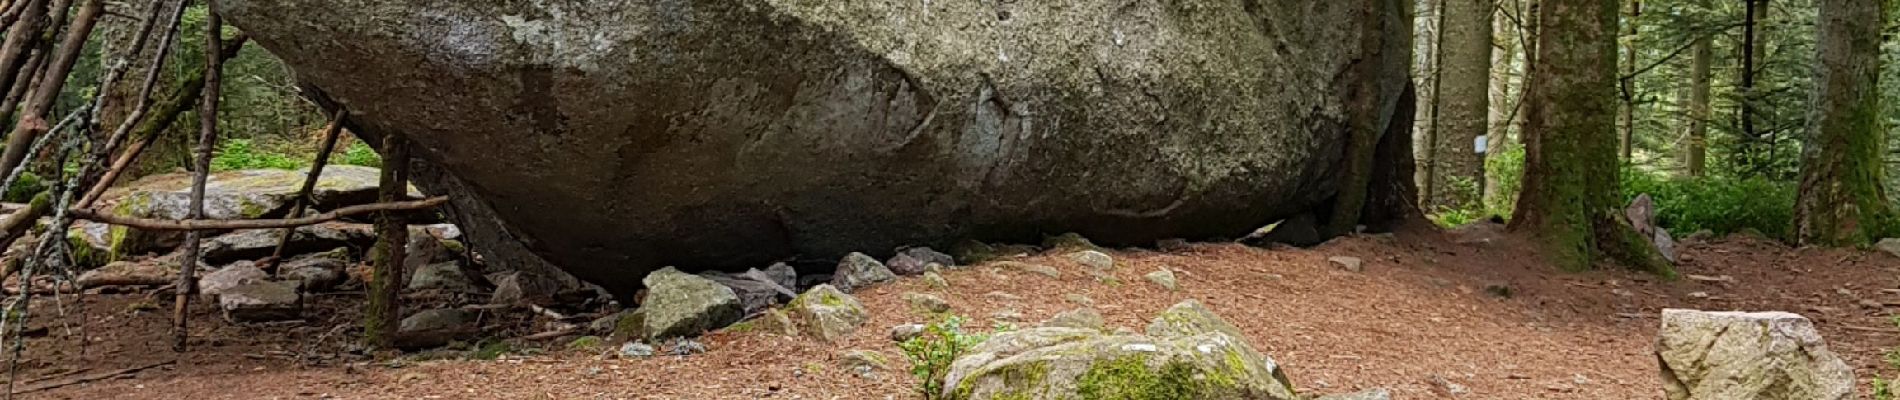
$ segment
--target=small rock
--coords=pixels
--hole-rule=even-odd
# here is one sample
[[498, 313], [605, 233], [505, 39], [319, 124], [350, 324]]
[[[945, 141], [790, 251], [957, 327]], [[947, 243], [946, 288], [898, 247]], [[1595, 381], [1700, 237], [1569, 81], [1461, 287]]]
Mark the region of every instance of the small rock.
[[920, 336], [925, 332], [927, 326], [920, 324], [904, 324], [892, 327], [891, 332], [891, 339], [895, 342], [905, 342]]
[[936, 314], [948, 313], [951, 309], [951, 305], [941, 298], [930, 294], [911, 292], [907, 292], [901, 296], [915, 310], [927, 313]]
[[205, 275], [198, 280], [199, 292], [206, 297], [215, 298], [228, 289], [234, 287], [255, 282], [263, 281], [268, 278], [266, 274], [248, 261], [239, 261], [226, 266], [218, 270]]
[[894, 273], [900, 276], [913, 276], [921, 274], [925, 271], [926, 263], [907, 254], [899, 253], [885, 262], [885, 265]]
[[669, 347], [669, 353], [676, 356], [688, 356], [706, 353], [708, 349], [703, 343], [689, 338], [681, 337], [675, 339]]
[[1068, 259], [1097, 270], [1112, 270], [1115, 265], [1114, 259], [1110, 256], [1102, 252], [1090, 250], [1068, 254]]
[[1162, 269], [1143, 275], [1146, 279], [1170, 291], [1178, 290], [1178, 282], [1173, 271], [1166, 269]]
[[479, 333], [479, 327], [475, 326], [476, 313], [459, 309], [432, 309], [419, 312], [401, 320], [399, 327], [398, 348], [418, 348], [439, 347], [452, 341], [468, 339]]
[[739, 297], [729, 288], [706, 278], [681, 272], [669, 267], [649, 274], [643, 281], [649, 291], [641, 308], [645, 313], [644, 326], [648, 339], [663, 339], [696, 336], [702, 333], [725, 327], [742, 319], [745, 314]]
[[117, 261], [96, 269], [84, 272], [78, 278], [78, 284], [83, 288], [93, 288], [105, 286], [162, 286], [176, 281], [178, 272], [175, 262], [166, 263], [155, 260], [145, 261]]
[[926, 264], [925, 269], [926, 273], [935, 273], [940, 274], [948, 268], [944, 264], [934, 263]]
[[652, 346], [640, 342], [635, 341], [626, 343], [619, 347], [618, 354], [623, 358], [647, 358], [651, 357], [656, 353], [656, 349]]
[[798, 332], [796, 324], [791, 320], [788, 314], [781, 310], [777, 309], [770, 309], [762, 313], [752, 322], [755, 329], [761, 332], [778, 335], [787, 336], [797, 336]]
[[1875, 248], [1880, 251], [1896, 257], [1900, 257], [1900, 238], [1885, 238], [1876, 243]]
[[851, 350], [843, 353], [839, 357], [841, 367], [859, 377], [866, 379], [874, 379], [879, 371], [889, 370], [887, 359], [881, 353], [867, 350]]
[[896, 280], [896, 275], [884, 265], [876, 260], [861, 253], [851, 253], [842, 259], [838, 265], [831, 284], [839, 290], [848, 293], [877, 284]]
[[1158, 240], [1156, 245], [1157, 249], [1166, 252], [1174, 252], [1188, 249], [1191, 245], [1187, 240], [1178, 238]]
[[349, 248], [338, 248], [327, 252], [308, 254], [291, 258], [280, 265], [280, 275], [286, 278], [298, 281], [301, 289], [307, 292], [325, 292], [333, 290], [345, 283], [348, 277], [344, 272], [352, 263]]
[[927, 271], [930, 264], [937, 264], [941, 266], [955, 265], [955, 258], [927, 247], [916, 247], [901, 250], [887, 262], [887, 266], [895, 273], [901, 275], [916, 275]]
[[933, 289], [946, 289], [950, 286], [945, 279], [939, 274], [935, 272], [925, 272], [922, 279], [926, 286], [927, 287]]
[[1682, 261], [1676, 249], [1677, 243], [1670, 234], [1667, 229], [1657, 226], [1652, 237], [1652, 243], [1661, 255], [1669, 262], [1674, 263]]
[[291, 284], [267, 281], [257, 281], [224, 289], [218, 297], [219, 304], [227, 320], [235, 322], [255, 322], [299, 319], [301, 308], [301, 297]]
[[1212, 332], [1225, 334], [1231, 337], [1240, 338], [1245, 337], [1238, 328], [1225, 321], [1198, 301], [1190, 299], [1176, 304], [1161, 312], [1146, 328], [1145, 333], [1151, 336], [1164, 337], [1183, 337]]
[[1328, 257], [1329, 262], [1330, 262], [1340, 269], [1352, 272], [1363, 272], [1363, 260], [1356, 257], [1340, 256]]
[[948, 254], [940, 252], [928, 247], [912, 247], [900, 251], [900, 254], [905, 254], [917, 259], [922, 260], [927, 265], [932, 263], [941, 265], [945, 267], [952, 267], [957, 265], [956, 259]]
[[868, 321], [868, 315], [863, 305], [855, 298], [829, 285], [820, 285], [809, 290], [795, 299], [787, 306], [786, 311], [793, 321], [797, 322], [806, 335], [828, 342], [836, 341], [847, 337]]
[[424, 265], [415, 269], [408, 282], [407, 289], [412, 291], [433, 290], [439, 290], [454, 293], [468, 293], [473, 291], [475, 287], [473, 281], [456, 262], [451, 261]]
[[[743, 276], [752, 279], [771, 282], [775, 283], [791, 292], [799, 286], [799, 278], [795, 269], [788, 264], [781, 262], [772, 265], [763, 270], [753, 269], [748, 270]], [[796, 297], [796, 292], [787, 294], [792, 297]]]
[[1036, 264], [1014, 261], [1003, 261], [993, 265], [1000, 269], [1031, 273], [1045, 276], [1051, 278], [1060, 278], [1061, 272], [1055, 268], [1047, 265]]
[[1093, 299], [1085, 295], [1074, 293], [1069, 293], [1064, 295], [1065, 301], [1086, 307], [1093, 307], [1095, 303]]
[[490, 281], [496, 286], [487, 303], [499, 305], [510, 305], [520, 303], [524, 298], [524, 292], [520, 283], [520, 271], [510, 271], [491, 278]]
[[755, 314], [783, 301], [790, 301], [795, 295], [790, 289], [770, 280], [755, 279], [746, 274], [734, 275], [716, 272], [706, 272], [698, 275], [729, 288], [739, 299], [745, 315]]
[[1055, 236], [1046, 237], [1041, 247], [1052, 250], [1094, 250], [1100, 248], [1085, 237], [1077, 233], [1071, 232]]
[[1087, 329], [1099, 331], [1103, 330], [1105, 326], [1104, 317], [1098, 312], [1090, 308], [1080, 308], [1060, 313], [1043, 322], [1038, 326], [1047, 327], [1057, 327]]
[[1709, 293], [1700, 291], [1695, 292], [1688, 293], [1688, 297], [1699, 299], [1706, 299], [1712, 296]]

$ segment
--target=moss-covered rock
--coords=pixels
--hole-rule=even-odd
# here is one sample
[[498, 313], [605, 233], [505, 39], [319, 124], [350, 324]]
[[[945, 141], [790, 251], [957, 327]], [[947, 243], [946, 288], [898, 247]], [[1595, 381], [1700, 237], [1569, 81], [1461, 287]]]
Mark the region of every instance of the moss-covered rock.
[[1297, 400], [1288, 383], [1277, 376], [1277, 365], [1236, 338], [1216, 332], [1184, 337], [1160, 338], [1136, 335], [1105, 335], [1096, 330], [1054, 327], [1043, 327], [1001, 334], [972, 350], [971, 354], [957, 360], [945, 378], [947, 399], [1246, 399]]
[[1190, 299], [1176, 304], [1158, 314], [1146, 329], [1146, 334], [1159, 337], [1180, 336], [1188, 336], [1211, 332], [1221, 333], [1234, 337], [1245, 337], [1241, 331], [1208, 309], [1198, 301]]
[[[299, 193], [306, 176], [305, 171], [271, 170], [241, 170], [215, 173], [207, 177], [205, 193], [205, 217], [209, 219], [252, 219], [286, 215], [292, 201]], [[182, 219], [189, 216], [191, 180], [187, 173], [175, 173], [147, 177], [109, 193], [108, 201], [115, 203], [110, 212], [121, 216], [143, 218]], [[327, 167], [312, 194], [316, 209], [329, 209], [342, 206], [374, 202], [381, 171], [374, 168], [338, 165]], [[183, 236], [180, 232], [151, 232], [123, 227], [113, 227], [108, 235], [110, 252], [112, 260], [178, 246]]]
[[744, 317], [743, 308], [737, 295], [729, 288], [706, 278], [681, 272], [670, 267], [655, 272], [644, 279], [650, 291], [641, 307], [645, 314], [643, 325], [647, 337], [654, 340], [696, 336], [704, 332], [720, 329], [739, 321]]
[[865, 308], [857, 299], [829, 285], [819, 285], [794, 299], [786, 308], [787, 313], [804, 334], [827, 342], [839, 340], [850, 335], [867, 322], [869, 317]]

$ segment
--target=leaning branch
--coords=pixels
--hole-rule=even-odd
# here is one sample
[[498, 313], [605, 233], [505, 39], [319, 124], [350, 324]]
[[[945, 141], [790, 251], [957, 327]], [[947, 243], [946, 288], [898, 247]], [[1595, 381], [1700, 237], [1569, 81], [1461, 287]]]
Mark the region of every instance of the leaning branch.
[[150, 231], [236, 230], [241, 229], [276, 229], [315, 225], [338, 220], [347, 217], [383, 211], [408, 211], [430, 209], [446, 203], [449, 198], [442, 196], [422, 200], [367, 204], [340, 208], [329, 212], [309, 217], [278, 219], [219, 220], [197, 219], [160, 219], [127, 217], [100, 213], [90, 210], [70, 210], [72, 216], [77, 219]]

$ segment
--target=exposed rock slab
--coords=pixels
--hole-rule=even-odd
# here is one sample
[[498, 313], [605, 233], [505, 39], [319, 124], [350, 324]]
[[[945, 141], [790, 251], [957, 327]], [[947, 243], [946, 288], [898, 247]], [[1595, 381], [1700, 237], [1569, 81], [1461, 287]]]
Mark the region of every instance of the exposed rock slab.
[[1673, 400], [1759, 399], [1770, 400], [1839, 400], [1853, 398], [1855, 387], [1853, 370], [1828, 348], [1811, 321], [1799, 315], [1782, 312], [1747, 313], [1668, 309], [1663, 311], [1656, 352], [1662, 368], [1662, 378], [1667, 398]]

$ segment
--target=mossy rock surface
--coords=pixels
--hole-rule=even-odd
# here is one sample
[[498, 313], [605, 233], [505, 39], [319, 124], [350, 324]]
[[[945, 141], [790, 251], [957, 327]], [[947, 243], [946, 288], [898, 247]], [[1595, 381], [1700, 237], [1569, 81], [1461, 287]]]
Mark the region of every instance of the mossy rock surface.
[[[221, 171], [207, 177], [205, 193], [205, 217], [209, 219], [252, 219], [278, 217], [287, 214], [306, 177], [306, 171], [272, 170]], [[107, 200], [115, 205], [110, 209], [115, 215], [138, 218], [183, 219], [189, 216], [191, 183], [190, 174], [173, 173], [146, 177], [108, 193]], [[334, 165], [327, 167], [312, 193], [317, 211], [375, 202], [380, 174], [378, 169], [358, 166]], [[112, 227], [106, 235], [111, 261], [174, 247], [182, 242], [182, 232], [149, 232], [123, 227]], [[422, 194], [412, 189], [410, 195], [417, 198]]]
[[[1048, 326], [998, 334], [955, 361], [944, 379], [944, 397], [954, 399], [1233, 399], [1299, 400], [1277, 362], [1253, 349], [1235, 329], [1192, 301], [1177, 306], [1156, 319], [1156, 325], [1169, 328], [1150, 330], [1150, 335], [1104, 334], [1099, 328]], [[1180, 323], [1193, 318], [1194, 323]]]
[[730, 288], [706, 278], [681, 272], [667, 267], [650, 275], [645, 279], [650, 291], [641, 307], [645, 315], [643, 324], [646, 337], [655, 340], [697, 336], [702, 333], [726, 327], [741, 320], [745, 316], [740, 300]]
[[840, 340], [852, 334], [868, 321], [869, 317], [865, 308], [857, 299], [829, 285], [819, 285], [794, 299], [786, 308], [786, 312], [803, 333], [814, 338], [828, 342]]

